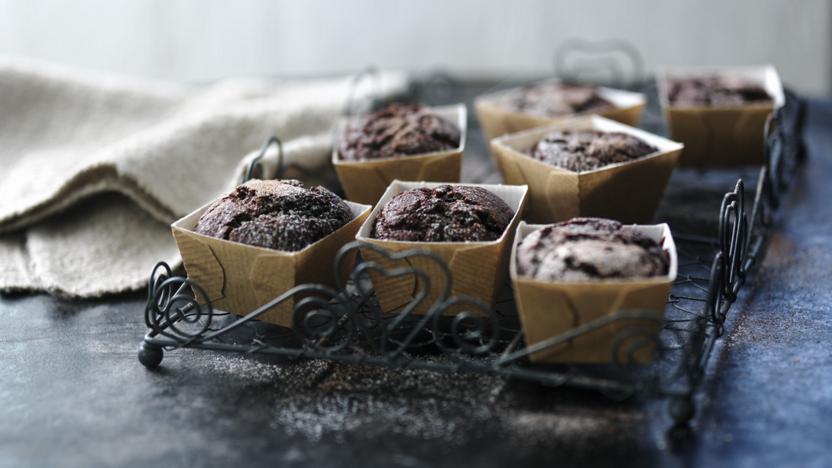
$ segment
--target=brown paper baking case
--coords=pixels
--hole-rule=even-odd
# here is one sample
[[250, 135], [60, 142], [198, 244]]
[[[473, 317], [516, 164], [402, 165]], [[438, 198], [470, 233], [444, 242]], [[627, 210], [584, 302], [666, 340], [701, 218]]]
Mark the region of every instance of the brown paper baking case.
[[465, 105], [458, 105], [435, 107], [429, 109], [447, 120], [456, 124], [460, 130], [461, 137], [459, 146], [453, 150], [432, 152], [418, 155], [400, 156], [362, 161], [347, 161], [340, 158], [338, 152], [338, 146], [347, 122], [343, 120], [337, 127], [332, 156], [332, 162], [347, 199], [360, 203], [374, 205], [393, 180], [405, 180], [414, 181], [425, 180], [441, 182], [459, 182], [467, 131], [467, 115]]
[[[578, 115], [595, 114], [632, 126], [637, 126], [646, 103], [644, 94], [603, 87], [598, 87], [599, 94], [608, 100], [614, 105], [612, 109], [596, 112], [549, 117], [506, 110], [499, 105], [499, 98], [508, 93], [515, 92], [519, 88], [514, 88], [480, 96], [475, 101], [475, 109], [478, 120], [488, 141], [500, 136], [533, 128], [550, 125], [565, 119], [569, 119]], [[557, 82], [552, 79], [540, 83]]]
[[[670, 261], [669, 272], [664, 276], [646, 279], [589, 281], [585, 282], [549, 282], [522, 277], [517, 274], [516, 261], [517, 246], [526, 236], [545, 225], [531, 225], [520, 222], [511, 251], [510, 272], [516, 302], [526, 344], [530, 346], [569, 331], [603, 317], [621, 311], [651, 311], [663, 317], [669, 292], [676, 277], [678, 265], [675, 245], [667, 224], [649, 226], [634, 226], [640, 231], [660, 243], [669, 256]], [[623, 330], [637, 329], [642, 333], [656, 337], [662, 324], [654, 320], [632, 318], [617, 320], [592, 331], [551, 347], [532, 353], [529, 357], [532, 362], [539, 363], [607, 364], [618, 363], [625, 357], [620, 355], [622, 349], [616, 346], [616, 340]], [[648, 346], [633, 355], [637, 363], [648, 362], [654, 355], [655, 350]]]
[[[527, 184], [529, 188], [529, 201], [524, 219], [537, 223], [556, 222], [579, 216], [606, 217], [626, 223], [642, 223], [650, 221], [660, 201], [673, 170], [677, 164], [683, 145], [623, 124], [598, 116], [584, 116], [565, 120], [549, 126], [507, 135], [492, 140], [491, 145], [505, 184]], [[547, 134], [556, 130], [593, 130], [628, 133], [649, 143], [657, 148], [656, 152], [633, 161], [613, 164], [590, 171], [575, 172], [547, 164], [532, 158], [525, 152]]]
[[[684, 166], [703, 167], [725, 167], [763, 164], [765, 158], [764, 139], [765, 122], [771, 112], [784, 104], [783, 88], [776, 70], [771, 65], [761, 67], [711, 69], [699, 68], [661, 70], [656, 77], [661, 106], [672, 138], [685, 144], [685, 150], [679, 163]], [[763, 86], [772, 98], [773, 103], [711, 107], [670, 105], [668, 98], [668, 78], [681, 78], [699, 75], [704, 73], [728, 73], [745, 78]]]
[[[430, 282], [427, 298], [413, 312], [422, 315], [441, 295], [446, 276], [441, 268], [432, 261], [423, 257], [410, 257], [406, 260], [389, 258], [390, 256], [413, 250], [426, 250], [438, 256], [446, 263], [451, 275], [451, 295], [467, 295], [478, 299], [492, 307], [497, 294], [506, 281], [508, 257], [515, 229], [524, 208], [527, 186], [490, 185], [486, 184], [450, 184], [476, 186], [485, 188], [504, 200], [515, 213], [509, 225], [499, 239], [489, 242], [406, 242], [375, 239], [371, 237], [374, 221], [383, 206], [395, 195], [406, 190], [424, 187], [432, 188], [445, 184], [439, 183], [393, 181], [359, 231], [357, 238], [362, 244], [375, 246], [387, 251], [390, 255], [382, 255], [370, 249], [362, 249], [363, 259], [376, 262], [387, 270], [411, 266], [426, 272]], [[390, 278], [375, 273], [371, 278], [383, 312], [392, 312], [410, 303], [421, 286], [413, 274]], [[445, 314], [453, 314], [457, 310], [451, 309]], [[476, 309], [472, 313], [482, 313]]]
[[[334, 263], [337, 252], [345, 244], [353, 240], [356, 233], [370, 212], [370, 206], [347, 202], [353, 216], [352, 220], [334, 232], [297, 252], [286, 252], [263, 248], [211, 237], [194, 232], [197, 221], [210, 204], [204, 206], [172, 224], [171, 228], [189, 278], [197, 282], [204, 290], [215, 309], [239, 315], [246, 315], [296, 285], [307, 283], [318, 283], [333, 287], [335, 279]], [[260, 320], [287, 327], [292, 325], [294, 303], [300, 298], [294, 298], [260, 316]], [[351, 265], [353, 261], [348, 258], [344, 265]]]

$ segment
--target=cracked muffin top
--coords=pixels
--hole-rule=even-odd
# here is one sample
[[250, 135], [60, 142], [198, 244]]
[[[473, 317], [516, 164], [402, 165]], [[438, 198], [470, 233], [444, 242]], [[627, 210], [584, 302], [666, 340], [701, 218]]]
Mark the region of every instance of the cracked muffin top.
[[764, 87], [747, 79], [728, 74], [708, 74], [706, 75], [668, 79], [668, 99], [671, 105], [678, 106], [703, 106], [708, 107], [731, 106], [766, 103], [774, 101]]
[[298, 251], [340, 228], [352, 219], [351, 209], [341, 198], [321, 186], [308, 188], [298, 180], [251, 180], [233, 189], [231, 193], [211, 204], [198, 220], [195, 230], [199, 234], [260, 247], [284, 251]]
[[365, 117], [354, 119], [348, 123], [338, 147], [338, 152], [340, 159], [348, 161], [370, 160], [398, 156], [409, 156], [454, 149], [459, 147], [461, 136], [460, 130], [457, 125], [444, 119], [423, 106], [412, 104], [400, 104], [394, 103]]
[[598, 112], [611, 109], [615, 107], [611, 102], [600, 95], [597, 87], [586, 85], [573, 85], [557, 83], [541, 83], [509, 92], [494, 101], [500, 106], [511, 111], [545, 117], [553, 117], [581, 113]]
[[516, 267], [518, 275], [544, 281], [572, 282], [593, 281], [609, 279], [631, 279], [667, 275], [669, 268], [668, 256], [658, 243], [630, 227], [613, 220], [597, 218], [575, 218], [568, 221], [549, 225], [527, 235], [516, 248]]
[[577, 172], [592, 170], [616, 163], [632, 161], [657, 151], [657, 148], [634, 136], [620, 132], [605, 132], [594, 130], [565, 130], [548, 133], [526, 153], [533, 158], [548, 164], [554, 166]]
[[395, 195], [380, 211], [374, 222], [372, 238], [388, 240], [424, 242], [466, 242], [493, 241], [501, 237], [514, 215], [514, 211], [498, 196], [481, 187], [444, 185], [434, 188], [420, 188], [408, 190]]

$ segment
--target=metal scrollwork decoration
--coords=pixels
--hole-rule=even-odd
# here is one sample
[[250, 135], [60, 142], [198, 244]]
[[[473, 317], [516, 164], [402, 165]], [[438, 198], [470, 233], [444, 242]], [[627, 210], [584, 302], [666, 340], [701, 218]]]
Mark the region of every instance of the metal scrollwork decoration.
[[149, 328], [158, 334], [185, 343], [199, 336], [209, 329], [213, 318], [213, 309], [206, 293], [198, 284], [187, 278], [172, 276], [170, 266], [163, 262], [159, 262], [153, 269], [148, 288], [148, 300], [145, 312], [145, 321]]
[[459, 91], [460, 85], [457, 79], [453, 77], [450, 73], [442, 71], [436, 71], [418, 82], [414, 82], [414, 94], [417, 102], [423, 103], [429, 105], [439, 105], [450, 104], [453, 98], [459, 95]]
[[[802, 100], [787, 91], [787, 103], [773, 114], [765, 130], [767, 161], [761, 169], [752, 204], [747, 204], [745, 183], [742, 179], [723, 197], [718, 214], [718, 232], [715, 239], [677, 238], [680, 270], [664, 315], [648, 311], [620, 310], [530, 345], [526, 342], [514, 307], [498, 311], [475, 298], [451, 295], [453, 279], [446, 263], [434, 253], [422, 250], [395, 252], [353, 242], [343, 246], [334, 259], [332, 287], [321, 284], [299, 284], [242, 316], [235, 317], [214, 309], [204, 290], [191, 279], [174, 275], [169, 265], [159, 262], [150, 273], [145, 316], [148, 332], [139, 349], [139, 361], [150, 370], [160, 365], [165, 351], [180, 348], [263, 354], [400, 368], [408, 367], [443, 372], [473, 372], [526, 380], [553, 387], [565, 385], [593, 389], [617, 400], [639, 392], [667, 397], [670, 417], [679, 425], [685, 425], [696, 415], [693, 393], [699, 385], [716, 340], [724, 333], [727, 316], [753, 269], [760, 261], [785, 190], [805, 155], [801, 137], [805, 111]], [[529, 357], [536, 353], [556, 350], [601, 329], [611, 337], [609, 373], [598, 373], [577, 365], [540, 366], [532, 364]], [[271, 343], [264, 339], [238, 338], [236, 333], [256, 324], [262, 315], [292, 300], [292, 331], [301, 343], [295, 346]], [[375, 297], [374, 284], [384, 278], [409, 278], [414, 286], [409, 302], [392, 311], [383, 311]], [[282, 162], [282, 142], [274, 137], [268, 140], [250, 166], [246, 177], [255, 177], [255, 167], [271, 146], [276, 145]], [[345, 112], [352, 113], [352, 95]]]
[[283, 177], [284, 171], [284, 153], [282, 141], [276, 136], [272, 136], [263, 144], [258, 154], [250, 162], [244, 178], [241, 183], [257, 178], [263, 178], [265, 172], [261, 165], [261, 162], [271, 146], [276, 146], [277, 150], [277, 159], [275, 175], [274, 179], [279, 179]]
[[474, 297], [456, 296], [442, 303], [441, 307], [434, 313], [433, 324], [433, 330], [437, 335], [442, 336], [440, 325], [443, 311], [454, 311], [450, 325], [449, 330], [437, 344], [446, 352], [456, 350], [465, 354], [476, 355], [482, 355], [492, 351], [498, 341], [500, 333], [498, 318], [495, 311]]
[[380, 94], [382, 86], [381, 74], [378, 68], [373, 65], [369, 65], [354, 75], [349, 85], [347, 97], [343, 111], [343, 115], [348, 118], [354, 117], [359, 114], [356, 106], [358, 101], [356, 96], [359, 86], [366, 80], [373, 79], [374, 92], [370, 93], [370, 97], [368, 101], [369, 106], [372, 110], [375, 104], [375, 100]]
[[630, 88], [644, 79], [644, 61], [638, 49], [629, 42], [621, 39], [613, 39], [598, 41], [592, 41], [580, 39], [566, 40], [557, 50], [554, 59], [556, 75], [565, 82], [589, 82], [607, 85], [620, 88]]
[[293, 316], [293, 329], [309, 349], [329, 353], [340, 351], [350, 345], [356, 332], [355, 322], [348, 309], [341, 307], [336, 301], [336, 297], [331, 295], [306, 297], [298, 301], [295, 306]]
[[[301, 178], [305, 180], [310, 179], [314, 180], [316, 176], [314, 170], [308, 169], [297, 162], [287, 163], [283, 142], [278, 136], [272, 136], [265, 141], [260, 150], [250, 161], [247, 168], [239, 183], [244, 183], [252, 179], [268, 179]], [[274, 161], [265, 159], [270, 147], [276, 147], [276, 158]]]
[[[408, 251], [393, 253], [372, 245], [367, 245], [362, 248], [398, 266], [392, 269], [386, 268], [378, 262], [366, 259], [355, 267], [351, 275], [361, 298], [368, 298], [373, 295], [372, 284], [372, 277], [399, 278], [412, 276], [415, 289], [412, 294], [412, 299], [399, 310], [389, 313], [383, 313], [379, 307], [372, 312], [374, 322], [380, 324], [376, 349], [391, 357], [396, 357], [411, 348], [425, 346], [433, 343], [434, 338], [431, 334], [425, 342], [423, 331], [429, 320], [430, 313], [415, 317], [414, 312], [424, 306], [430, 311], [436, 310], [438, 304], [450, 295], [450, 274], [442, 259], [430, 252], [422, 251]], [[413, 266], [418, 261], [431, 263], [440, 274], [440, 278], [433, 278], [423, 269]], [[346, 251], [359, 246], [354, 244], [345, 247]], [[436, 296], [430, 305], [431, 296]]]
[[[661, 345], [657, 331], [643, 325], [630, 325], [622, 328], [615, 336], [613, 341], [611, 353], [616, 364], [622, 367], [632, 367], [647, 362], [655, 361], [661, 351]], [[661, 325], [661, 317], [652, 318], [656, 323], [658, 329]]]
[[744, 187], [743, 180], [738, 180], [735, 189], [724, 196], [720, 210], [719, 233], [720, 251], [722, 252], [723, 294], [731, 300], [735, 300], [736, 296], [744, 281], [745, 277], [744, 263], [746, 251], [748, 230], [744, 199]]

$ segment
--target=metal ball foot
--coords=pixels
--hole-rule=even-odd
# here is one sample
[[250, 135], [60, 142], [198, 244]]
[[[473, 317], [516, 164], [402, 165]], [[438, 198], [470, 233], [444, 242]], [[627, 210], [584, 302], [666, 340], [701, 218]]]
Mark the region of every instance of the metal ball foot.
[[159, 346], [143, 342], [140, 346], [138, 352], [138, 361], [148, 369], [152, 370], [158, 367], [162, 360], [164, 354], [163, 349]]
[[669, 413], [676, 425], [679, 426], [687, 425], [692, 419], [695, 413], [695, 408], [691, 395], [685, 395], [683, 396], [674, 396], [669, 402]]
[[675, 450], [683, 450], [689, 448], [693, 442], [694, 434], [690, 424], [695, 414], [695, 406], [693, 402], [692, 395], [681, 395], [672, 397], [668, 404], [668, 411], [673, 421], [673, 425], [667, 432], [667, 437], [671, 447]]

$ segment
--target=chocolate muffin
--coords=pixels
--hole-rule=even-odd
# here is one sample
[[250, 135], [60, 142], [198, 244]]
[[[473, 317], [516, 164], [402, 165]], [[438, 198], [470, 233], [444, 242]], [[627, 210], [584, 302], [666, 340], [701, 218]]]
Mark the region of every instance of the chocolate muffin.
[[420, 105], [402, 104], [394, 103], [366, 117], [351, 121], [347, 126], [339, 146], [338, 153], [341, 159], [354, 161], [423, 154], [454, 149], [459, 146], [461, 137], [460, 129], [453, 123], [446, 120]]
[[582, 85], [571, 85], [555, 83], [542, 83], [517, 90], [506, 94], [499, 101], [501, 106], [511, 111], [547, 117], [553, 117], [571, 114], [597, 112], [611, 109], [615, 106], [599, 94], [597, 87]]
[[308, 188], [298, 180], [251, 180], [237, 187], [228, 195], [212, 203], [197, 222], [195, 233], [255, 246], [284, 251], [298, 251], [340, 228], [353, 218], [348, 205], [336, 195], [321, 186]]
[[514, 215], [513, 210], [500, 198], [482, 187], [443, 185], [435, 188], [419, 188], [402, 192], [393, 197], [380, 211], [374, 223], [372, 237], [387, 240], [425, 242], [465, 242], [492, 241], [501, 237]]
[[632, 161], [657, 151], [657, 148], [629, 134], [618, 132], [603, 132], [595, 130], [564, 130], [550, 133], [544, 136], [538, 143], [528, 150], [528, 154], [535, 159], [554, 166], [577, 172], [592, 170], [616, 163]]
[[668, 79], [668, 98], [671, 105], [680, 106], [704, 106], [709, 107], [734, 106], [772, 102], [772, 98], [762, 86], [746, 79], [731, 75], [710, 74], [695, 77]]
[[659, 244], [630, 227], [622, 225], [616, 221], [597, 218], [575, 218], [565, 222], [549, 225], [526, 236], [517, 247], [516, 266], [519, 275], [543, 281], [574, 282], [632, 278], [643, 278], [666, 275], [669, 268], [668, 257]]

